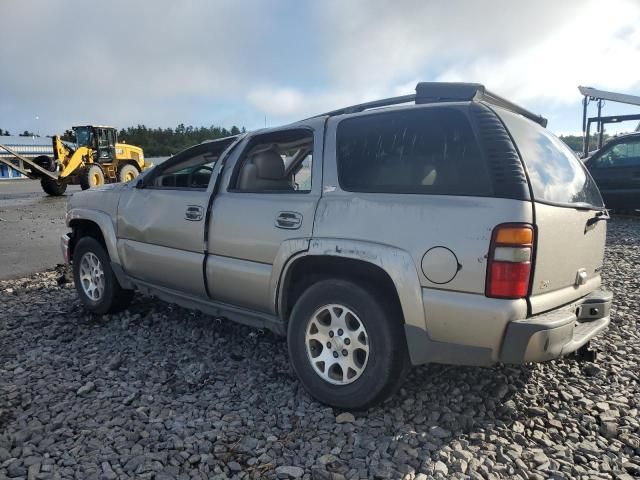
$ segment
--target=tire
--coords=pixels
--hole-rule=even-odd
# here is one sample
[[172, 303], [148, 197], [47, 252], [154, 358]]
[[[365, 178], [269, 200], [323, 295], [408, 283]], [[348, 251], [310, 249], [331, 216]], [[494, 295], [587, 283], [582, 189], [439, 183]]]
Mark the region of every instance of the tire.
[[100, 165], [95, 163], [87, 165], [83, 168], [79, 175], [79, 182], [82, 190], [98, 187], [104, 185], [105, 183], [104, 173]]
[[[330, 406], [348, 410], [362, 410], [386, 399], [400, 386], [408, 370], [409, 363], [404, 330], [400, 321], [393, 316], [394, 309], [380, 300], [382, 296], [349, 281], [337, 279], [326, 279], [318, 282], [307, 289], [296, 302], [290, 317], [287, 340], [291, 363], [304, 388], [317, 400]], [[335, 351], [339, 353], [338, 361], [351, 363], [356, 368], [337, 369], [335, 365], [325, 370], [326, 363], [311, 360], [312, 356], [316, 358], [328, 358], [330, 363]], [[337, 316], [346, 313], [348, 327], [340, 337], [340, 330], [332, 330], [332, 325], [341, 321], [329, 315], [329, 309]], [[332, 346], [321, 345], [314, 338], [326, 339], [327, 328], [334, 335], [329, 339]], [[328, 318], [332, 319], [328, 326], [322, 325], [323, 331], [319, 331], [317, 327]]]
[[33, 162], [42, 168], [49, 171], [54, 172], [56, 171], [56, 164], [54, 160], [50, 157], [46, 155], [42, 155], [33, 159]]
[[64, 194], [67, 188], [67, 184], [68, 183], [54, 180], [44, 176], [41, 180], [41, 186], [44, 192], [51, 196], [60, 196]]
[[138, 168], [134, 165], [130, 163], [125, 163], [119, 167], [118, 172], [118, 181], [124, 183], [130, 181], [134, 179], [138, 176], [140, 172]]
[[[73, 257], [73, 277], [77, 293], [84, 306], [92, 313], [99, 314], [115, 313], [127, 307], [133, 298], [133, 291], [122, 289], [111, 267], [109, 258], [103, 246], [94, 237], [82, 237], [74, 248]], [[96, 287], [92, 289], [92, 285]]]

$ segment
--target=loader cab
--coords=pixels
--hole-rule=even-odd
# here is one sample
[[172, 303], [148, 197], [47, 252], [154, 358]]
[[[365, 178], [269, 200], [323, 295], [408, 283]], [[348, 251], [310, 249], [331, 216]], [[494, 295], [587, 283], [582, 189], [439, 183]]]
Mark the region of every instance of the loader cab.
[[83, 146], [91, 149], [96, 152], [98, 161], [104, 163], [115, 161], [115, 145], [117, 141], [117, 134], [115, 128], [111, 127], [97, 126], [77, 126], [73, 128], [76, 138], [76, 142], [79, 147]]

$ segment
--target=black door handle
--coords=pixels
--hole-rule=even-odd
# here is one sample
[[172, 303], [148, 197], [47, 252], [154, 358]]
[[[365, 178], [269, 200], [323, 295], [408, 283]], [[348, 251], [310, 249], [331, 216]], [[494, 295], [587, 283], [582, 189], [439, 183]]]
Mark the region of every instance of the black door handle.
[[188, 205], [185, 215], [185, 219], [191, 221], [198, 221], [202, 220], [204, 212], [203, 207], [196, 205]]
[[276, 218], [275, 226], [279, 228], [286, 229], [297, 229], [301, 227], [303, 217], [300, 213], [296, 212], [280, 212]]

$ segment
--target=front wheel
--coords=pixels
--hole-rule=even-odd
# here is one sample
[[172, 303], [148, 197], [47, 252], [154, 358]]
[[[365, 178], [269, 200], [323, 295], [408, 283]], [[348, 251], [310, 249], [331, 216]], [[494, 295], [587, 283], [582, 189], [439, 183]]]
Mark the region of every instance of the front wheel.
[[76, 290], [81, 301], [87, 309], [96, 314], [114, 313], [123, 310], [130, 302], [133, 296], [133, 291], [123, 289], [118, 282], [110, 264], [109, 258], [103, 246], [93, 237], [82, 237], [74, 248], [73, 259], [73, 273]]
[[81, 186], [82, 190], [84, 190], [101, 186], [105, 184], [104, 172], [100, 165], [96, 163], [92, 163], [84, 167], [80, 173], [79, 178], [79, 182]]
[[313, 285], [305, 291], [296, 303], [292, 312], [288, 329], [288, 347], [292, 365], [305, 389], [317, 400], [331, 406], [351, 410], [365, 409], [389, 397], [403, 381], [408, 365], [408, 356], [401, 320], [393, 317], [393, 310], [371, 291], [351, 282], [338, 279], [327, 279]]
[[67, 186], [67, 182], [55, 180], [44, 176], [41, 180], [41, 186], [44, 192], [51, 196], [60, 196], [64, 194], [66, 190]]

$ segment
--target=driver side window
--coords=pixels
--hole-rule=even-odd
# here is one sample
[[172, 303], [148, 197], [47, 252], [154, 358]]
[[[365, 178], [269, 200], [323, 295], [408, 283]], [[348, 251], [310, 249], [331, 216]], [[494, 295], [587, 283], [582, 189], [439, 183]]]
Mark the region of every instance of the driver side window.
[[188, 157], [183, 160], [164, 169], [157, 175], [153, 179], [151, 186], [157, 188], [180, 189], [193, 189], [206, 190], [208, 186], [213, 170], [218, 159], [218, 155], [208, 152], [203, 152]]

